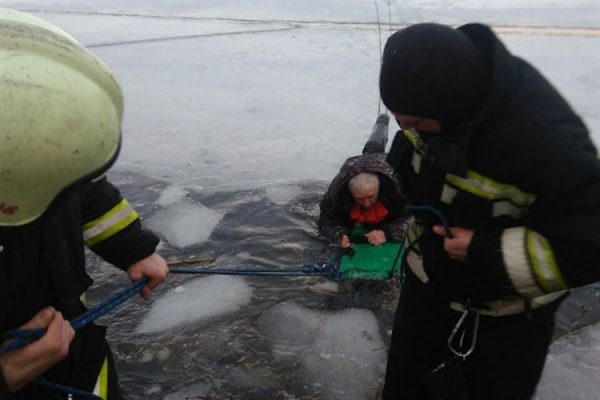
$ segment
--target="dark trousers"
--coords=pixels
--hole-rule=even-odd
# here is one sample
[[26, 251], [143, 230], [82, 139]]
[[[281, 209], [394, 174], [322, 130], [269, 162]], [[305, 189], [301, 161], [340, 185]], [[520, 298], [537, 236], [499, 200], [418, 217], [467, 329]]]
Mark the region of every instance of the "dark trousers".
[[[527, 400], [531, 398], [539, 381], [553, 333], [555, 312], [562, 300], [562, 299], [527, 313], [499, 317], [481, 316], [476, 347], [473, 353], [460, 364], [466, 383], [466, 389], [469, 400]], [[424, 284], [408, 270], [407, 282], [403, 286], [395, 318], [383, 392], [383, 400], [430, 400], [423, 382], [423, 375], [451, 357], [446, 341], [461, 314], [449, 309], [449, 299], [431, 283]], [[449, 396], [447, 400], [461, 398]]]

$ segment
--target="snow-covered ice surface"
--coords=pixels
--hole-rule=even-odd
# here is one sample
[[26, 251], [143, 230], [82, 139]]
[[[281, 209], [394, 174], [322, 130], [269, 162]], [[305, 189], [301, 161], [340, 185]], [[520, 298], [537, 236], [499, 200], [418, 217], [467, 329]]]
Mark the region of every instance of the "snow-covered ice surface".
[[[142, 218], [164, 239], [159, 251], [170, 259], [214, 255], [216, 266], [252, 266], [285, 267], [315, 262], [322, 246], [315, 238], [319, 198], [345, 158], [359, 152], [377, 116], [379, 44], [389, 33], [388, 22], [395, 29], [413, 22], [428, 21], [457, 24], [475, 21], [491, 24], [512, 51], [534, 64], [557, 86], [589, 126], [596, 143], [600, 143], [600, 7], [598, 0], [375, 0], [163, 0], [32, 0], [0, 1], [0, 6], [32, 12], [69, 32], [108, 63], [121, 81], [126, 99], [123, 150], [109, 177], [121, 187]], [[316, 279], [292, 278], [192, 278], [173, 275], [158, 288], [151, 303], [133, 299], [100, 322], [110, 325], [109, 338], [115, 353], [125, 394], [131, 399], [177, 399], [211, 396], [236, 399], [373, 399], [380, 385], [394, 304], [386, 288], [339, 286]], [[591, 326], [561, 337], [553, 344], [536, 400], [596, 399], [600, 360], [599, 292], [597, 286], [578, 290], [558, 314], [557, 335], [590, 322]], [[128, 283], [125, 277], [107, 269], [90, 254], [89, 258], [97, 283], [89, 297], [99, 300]], [[382, 23], [379, 34], [377, 13]]]

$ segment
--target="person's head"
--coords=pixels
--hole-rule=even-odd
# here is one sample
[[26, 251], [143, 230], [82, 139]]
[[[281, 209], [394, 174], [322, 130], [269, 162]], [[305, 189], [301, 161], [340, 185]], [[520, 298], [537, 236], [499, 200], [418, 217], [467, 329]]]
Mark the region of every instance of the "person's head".
[[116, 158], [120, 147], [120, 133], [123, 110], [123, 102], [121, 90], [112, 73], [106, 65], [69, 35], [51, 24], [32, 16], [11, 10], [0, 9], [0, 58], [3, 62], [0, 84], [0, 227], [20, 226], [36, 220], [64, 193], [81, 183], [89, 181], [106, 171]]
[[377, 174], [364, 172], [356, 175], [348, 181], [348, 186], [349, 190], [355, 202], [363, 209], [368, 209], [377, 203], [379, 192], [379, 178]]
[[482, 109], [488, 91], [490, 71], [483, 56], [466, 34], [450, 27], [431, 23], [423, 23], [410, 26], [395, 33], [387, 40], [384, 51], [380, 75], [380, 92], [383, 103], [395, 116], [402, 129], [414, 128], [421, 131], [438, 132], [455, 129], [474, 120]]

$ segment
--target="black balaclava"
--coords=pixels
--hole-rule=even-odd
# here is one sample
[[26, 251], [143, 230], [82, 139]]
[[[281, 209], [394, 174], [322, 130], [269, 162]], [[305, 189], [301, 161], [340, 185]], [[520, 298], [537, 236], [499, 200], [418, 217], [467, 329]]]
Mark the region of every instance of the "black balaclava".
[[443, 131], [461, 131], [460, 127], [473, 121], [481, 111], [488, 91], [491, 68], [487, 66], [483, 56], [468, 37], [462, 32], [443, 25], [428, 23], [423, 23], [410, 26], [391, 35], [386, 42], [380, 74], [380, 90], [382, 101], [391, 111], [406, 115], [425, 117], [434, 119], [441, 123]]

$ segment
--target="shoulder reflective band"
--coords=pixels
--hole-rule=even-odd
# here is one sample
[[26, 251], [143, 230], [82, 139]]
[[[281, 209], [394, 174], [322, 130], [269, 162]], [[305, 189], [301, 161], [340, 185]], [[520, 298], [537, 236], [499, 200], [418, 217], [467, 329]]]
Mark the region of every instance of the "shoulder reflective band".
[[535, 195], [522, 191], [516, 186], [497, 182], [491, 179], [473, 171], [468, 171], [467, 179], [451, 174], [446, 174], [446, 181], [451, 185], [480, 197], [495, 201], [506, 200], [519, 207], [523, 207], [531, 205], [536, 199]]
[[504, 230], [501, 240], [502, 252], [508, 275], [516, 290], [528, 299], [568, 288], [560, 272], [550, 244], [546, 238], [535, 232], [522, 227], [515, 227]]
[[129, 205], [126, 199], [124, 199], [105, 214], [93, 221], [87, 223], [83, 226], [84, 231], [83, 233], [86, 246], [92, 246], [114, 235], [129, 225], [138, 218], [136, 211]]
[[419, 134], [415, 130], [411, 129], [407, 129], [402, 131], [404, 135], [411, 143], [416, 150], [420, 150], [423, 146], [423, 142]]

